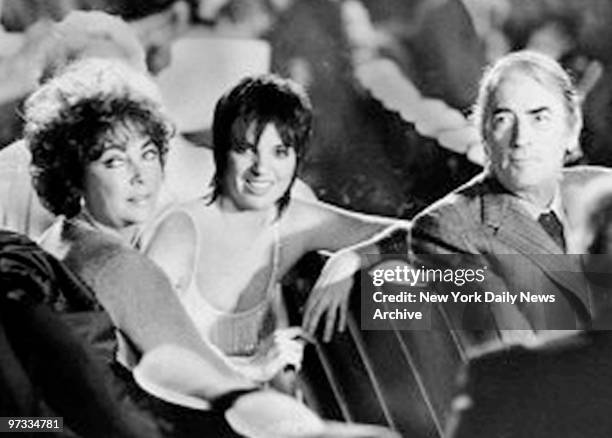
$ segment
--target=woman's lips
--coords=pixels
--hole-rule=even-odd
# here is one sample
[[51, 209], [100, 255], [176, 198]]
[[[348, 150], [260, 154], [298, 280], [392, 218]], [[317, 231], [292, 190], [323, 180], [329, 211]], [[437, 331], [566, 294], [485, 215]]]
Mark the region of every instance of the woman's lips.
[[259, 195], [265, 194], [273, 185], [273, 181], [265, 179], [247, 179], [245, 184], [248, 191], [254, 194]]
[[129, 198], [128, 197], [128, 202], [132, 203], [132, 204], [140, 206], [145, 205], [149, 203], [151, 199], [151, 195], [136, 195], [138, 196], [133, 196]]

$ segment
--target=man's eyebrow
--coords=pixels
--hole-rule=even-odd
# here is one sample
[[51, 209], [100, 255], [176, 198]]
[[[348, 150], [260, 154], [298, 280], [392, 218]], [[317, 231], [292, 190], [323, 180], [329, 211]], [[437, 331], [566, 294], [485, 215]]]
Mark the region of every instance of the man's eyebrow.
[[496, 114], [511, 112], [509, 108], [501, 107], [496, 107], [492, 113], [492, 115], [498, 115]]
[[534, 115], [540, 114], [540, 113], [548, 111], [551, 111], [550, 107], [546, 106], [540, 106], [542, 107], [537, 107], [529, 110], [528, 109], [527, 114]]

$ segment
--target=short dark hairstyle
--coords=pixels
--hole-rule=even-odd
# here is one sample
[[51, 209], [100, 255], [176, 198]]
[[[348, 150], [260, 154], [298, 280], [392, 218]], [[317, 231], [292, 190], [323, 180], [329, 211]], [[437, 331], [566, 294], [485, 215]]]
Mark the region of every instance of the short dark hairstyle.
[[213, 189], [212, 202], [223, 193], [223, 184], [227, 169], [229, 152], [239, 146], [234, 141], [237, 134], [244, 137], [249, 127], [254, 123], [256, 144], [267, 123], [272, 123], [277, 130], [284, 144], [294, 149], [297, 157], [296, 171], [286, 193], [278, 200], [277, 205], [280, 214], [289, 203], [291, 189], [297, 175], [297, 170], [303, 157], [312, 129], [312, 106], [304, 89], [295, 82], [272, 74], [246, 78], [219, 99], [215, 108], [212, 131], [216, 170], [212, 183]]
[[161, 110], [155, 85], [145, 76], [116, 61], [96, 59], [91, 59], [73, 64], [65, 73], [46, 83], [27, 99], [25, 109], [25, 139], [32, 153], [32, 167], [33, 185], [43, 205], [53, 213], [72, 217], [80, 212], [84, 184], [83, 177], [87, 164], [99, 158], [109, 143], [117, 140], [118, 131], [122, 129], [132, 129], [149, 138], [159, 151], [162, 163], [173, 130], [168, 120]]

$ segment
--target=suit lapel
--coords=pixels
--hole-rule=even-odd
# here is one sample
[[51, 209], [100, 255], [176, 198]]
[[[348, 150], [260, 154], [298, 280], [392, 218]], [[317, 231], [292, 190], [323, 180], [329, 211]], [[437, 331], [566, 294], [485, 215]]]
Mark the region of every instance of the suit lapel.
[[578, 256], [564, 254], [563, 251], [537, 222], [527, 215], [514, 196], [508, 193], [495, 180], [489, 180], [490, 191], [482, 194], [483, 214], [483, 223], [494, 237], [507, 246], [513, 249], [533, 262], [551, 280], [558, 285], [574, 294], [587, 309], [589, 308], [586, 293], [587, 288], [585, 279], [581, 272]]

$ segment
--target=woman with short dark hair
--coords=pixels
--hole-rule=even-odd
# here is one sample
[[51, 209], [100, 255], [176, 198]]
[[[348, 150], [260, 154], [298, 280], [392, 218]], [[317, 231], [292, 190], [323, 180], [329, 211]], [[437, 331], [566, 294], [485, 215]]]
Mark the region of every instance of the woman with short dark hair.
[[336, 326], [342, 331], [345, 325], [352, 274], [361, 266], [361, 257], [352, 249], [358, 249], [363, 255], [368, 252], [368, 241], [398, 223], [392, 220], [352, 213], [321, 203], [313, 203], [290, 198], [290, 193], [311, 132], [312, 108], [306, 93], [298, 84], [274, 75], [245, 78], [218, 101], [213, 120], [214, 155], [216, 167], [211, 196], [178, 206], [163, 218], [147, 247], [148, 253], [167, 273], [178, 295], [202, 336], [216, 346], [251, 379], [266, 383], [287, 366], [299, 367], [302, 355], [302, 328], [283, 328], [279, 281], [306, 252], [322, 250], [336, 252], [324, 270], [306, 305], [303, 330], [313, 334], [321, 318], [325, 320], [324, 339], [329, 340]]
[[289, 145], [295, 152], [297, 165], [295, 167], [291, 181], [287, 189], [277, 201], [279, 213], [288, 205], [292, 186], [297, 175], [298, 167], [303, 158], [311, 132], [312, 116], [312, 109], [310, 101], [302, 88], [289, 81], [284, 81], [272, 75], [268, 76], [250, 77], [243, 80], [234, 88], [220, 99], [216, 105], [213, 126], [214, 157], [216, 169], [213, 184], [212, 202], [224, 193], [224, 180], [228, 171], [230, 151], [240, 147], [235, 143], [246, 136], [246, 132], [251, 124], [255, 124], [255, 138], [259, 139], [266, 124], [273, 123], [278, 127], [278, 133], [284, 144]]

